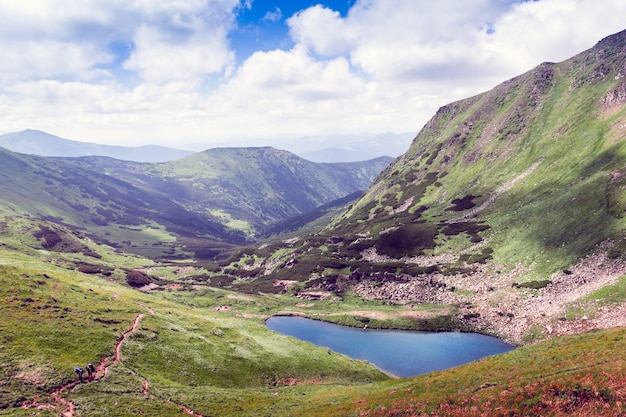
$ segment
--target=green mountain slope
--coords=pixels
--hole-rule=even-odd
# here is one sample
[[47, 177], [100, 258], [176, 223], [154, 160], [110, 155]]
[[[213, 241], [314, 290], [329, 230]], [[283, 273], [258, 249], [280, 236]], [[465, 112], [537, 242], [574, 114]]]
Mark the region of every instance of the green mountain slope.
[[215, 148], [174, 161], [160, 164], [132, 164], [101, 158], [79, 158], [69, 161], [84, 167], [93, 167], [112, 176], [123, 179], [142, 189], [168, 196], [191, 211], [201, 214], [210, 213], [233, 227], [254, 236], [277, 223], [313, 210], [322, 205], [344, 197], [354, 192], [366, 190], [377, 175], [394, 160], [388, 156], [369, 161], [348, 163], [313, 163], [288, 152], [269, 147], [253, 148]]
[[[417, 135], [407, 153], [386, 169], [363, 197], [321, 233], [278, 247], [269, 255], [266, 249], [254, 253], [255, 265], [265, 274], [258, 278], [257, 286], [270, 279], [289, 279], [297, 282], [292, 291], [301, 296], [321, 290], [339, 294], [354, 290], [361, 297], [399, 302], [448, 304], [462, 307], [456, 316], [466, 325], [505, 336], [518, 343], [565, 330], [561, 319], [596, 315], [597, 305], [574, 306], [603, 286], [616, 285], [626, 270], [624, 266], [626, 193], [626, 77], [626, 31], [601, 40], [595, 47], [564, 62], [544, 64], [485, 93], [442, 107]], [[243, 251], [232, 260], [241, 264], [252, 251]]]
[[30, 215], [46, 220], [51, 224], [65, 225], [96, 240], [132, 252], [141, 252], [142, 248], [151, 249], [155, 245], [154, 253], [169, 253], [173, 249], [167, 244], [176, 242], [177, 237], [185, 238], [204, 237], [208, 241], [220, 242], [245, 241], [240, 233], [233, 232], [216, 220], [190, 212], [166, 196], [139, 189], [128, 182], [91, 169], [82, 169], [62, 160], [18, 154], [0, 149], [0, 203], [12, 215]]
[[[4, 237], [0, 250], [0, 302], [2, 317], [0, 324], [0, 414], [10, 416], [120, 416], [139, 415], [162, 416], [185, 415], [208, 416], [368, 416], [431, 415], [451, 416], [484, 415], [567, 415], [594, 416], [621, 415], [625, 403], [623, 367], [624, 329], [590, 332], [533, 345], [453, 369], [407, 379], [393, 379], [365, 363], [267, 330], [263, 323], [265, 317], [294, 307], [293, 298], [286, 295], [243, 295], [196, 284], [186, 285], [171, 277], [168, 291], [142, 292], [124, 286], [118, 259], [108, 261], [113, 273], [106, 277], [67, 270], [58, 257], [53, 264], [46, 254], [24, 248]], [[98, 368], [94, 379], [79, 383], [72, 369], [92, 363]], [[136, 258], [123, 260], [128, 267], [150, 264], [150, 260]], [[167, 268], [174, 277], [181, 268], [155, 266], [164, 275]], [[325, 309], [356, 308], [332, 302]], [[100, 261], [107, 262], [107, 253]]]
[[[539, 270], [547, 273], [576, 261], [596, 244], [623, 229], [622, 215], [625, 209], [619, 191], [621, 184], [620, 172], [623, 168], [624, 109], [626, 86], [624, 79], [624, 34], [618, 34], [601, 42], [592, 50], [560, 64], [544, 64], [530, 72], [507, 82], [482, 95], [443, 107], [418, 135], [409, 150], [372, 188], [366, 197], [336, 225], [335, 230], [359, 233], [375, 225], [379, 228], [392, 227], [397, 218], [392, 211], [406, 205], [406, 212], [412, 214], [410, 222], [424, 220], [429, 223], [458, 224], [467, 219], [477, 222], [483, 221], [491, 230], [491, 245], [498, 247], [493, 257], [506, 262], [519, 262], [530, 256], [540, 263], [558, 260], [557, 264]], [[368, 222], [357, 222], [367, 215]], [[409, 248], [405, 255], [415, 254]]]
[[388, 164], [391, 158], [348, 164], [318, 164], [309, 162], [288, 153], [269, 148], [242, 149], [208, 151], [172, 162], [157, 164], [131, 162], [99, 157], [69, 158], [49, 158], [18, 154], [0, 148], [0, 203], [14, 213], [36, 216], [52, 223], [65, 225], [98, 241], [128, 252], [150, 257], [189, 258], [209, 258], [234, 245], [253, 240], [264, 231], [292, 217], [314, 211], [318, 207], [367, 187], [375, 176]]

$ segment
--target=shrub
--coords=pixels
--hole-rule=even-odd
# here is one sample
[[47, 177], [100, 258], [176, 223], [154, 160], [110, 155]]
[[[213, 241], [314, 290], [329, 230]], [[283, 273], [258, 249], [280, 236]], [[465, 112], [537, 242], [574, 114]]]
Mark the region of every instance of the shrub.
[[447, 209], [449, 211], [464, 211], [473, 208], [476, 204], [472, 201], [480, 196], [475, 196], [470, 194], [460, 199], [456, 199], [452, 200], [452, 206]]
[[424, 249], [431, 249], [436, 247], [435, 238], [438, 233], [438, 226], [428, 223], [416, 223], [402, 226], [395, 230], [380, 236], [376, 244], [378, 253], [398, 258], [405, 256], [414, 256], [423, 254]]
[[231, 276], [222, 275], [218, 275], [210, 278], [210, 285], [220, 287], [225, 287], [231, 285], [235, 279], [235, 278]]
[[102, 271], [100, 267], [96, 265], [92, 265], [86, 264], [85, 265], [81, 265], [78, 267], [78, 271], [82, 273], [89, 274], [94, 274], [101, 273]]
[[522, 283], [513, 283], [512, 286], [516, 288], [540, 289], [546, 287], [552, 283], [552, 281], [550, 280], [538, 280], [536, 281], [530, 281]]
[[55, 231], [45, 226], [41, 226], [39, 231], [34, 234], [34, 238], [35, 237], [39, 239], [43, 239], [42, 247], [47, 250], [52, 250], [55, 246], [63, 241], [62, 237]]
[[126, 280], [129, 286], [137, 288], [150, 284], [154, 280], [149, 275], [140, 271], [136, 270], [131, 270], [126, 272]]

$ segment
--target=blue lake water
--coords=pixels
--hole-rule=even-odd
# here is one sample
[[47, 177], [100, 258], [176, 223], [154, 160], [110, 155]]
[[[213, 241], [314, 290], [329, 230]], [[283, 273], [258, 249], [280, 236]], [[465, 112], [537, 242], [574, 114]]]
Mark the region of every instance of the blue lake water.
[[446, 332], [436, 333], [410, 331], [358, 329], [304, 318], [287, 316], [276, 316], [267, 320], [266, 325], [271, 330], [322, 346], [356, 359], [367, 361], [387, 372], [400, 377], [408, 377], [462, 365], [484, 357], [509, 351], [515, 347], [496, 338], [473, 333]]

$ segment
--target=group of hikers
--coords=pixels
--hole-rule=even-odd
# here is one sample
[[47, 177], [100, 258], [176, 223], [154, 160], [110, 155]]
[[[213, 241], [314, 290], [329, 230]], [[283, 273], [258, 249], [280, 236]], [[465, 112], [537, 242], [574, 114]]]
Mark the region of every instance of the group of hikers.
[[84, 370], [82, 367], [75, 367], [74, 370], [75, 371], [80, 382], [83, 382], [83, 377], [86, 370], [87, 373], [87, 380], [90, 381], [94, 379], [96, 374], [96, 370], [95, 366], [91, 363], [89, 363], [85, 366]]

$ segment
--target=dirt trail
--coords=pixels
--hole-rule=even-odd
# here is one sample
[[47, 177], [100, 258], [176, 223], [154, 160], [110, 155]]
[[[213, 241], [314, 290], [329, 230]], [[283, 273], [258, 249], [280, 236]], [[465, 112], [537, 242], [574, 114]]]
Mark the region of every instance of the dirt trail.
[[145, 309], [152, 315], [154, 315], [156, 313], [154, 309], [142, 303], [138, 303], [139, 306]]
[[[113, 360], [109, 365], [109, 357], [104, 357], [96, 367], [96, 371], [93, 380], [85, 379], [85, 383], [105, 377], [108, 373], [108, 368], [112, 365], [121, 362], [121, 347], [126, 338], [138, 328], [139, 323], [144, 316], [143, 314], [138, 314], [133, 321], [131, 328], [127, 330], [122, 334], [115, 347], [115, 352]], [[63, 408], [62, 417], [75, 417], [75, 408], [73, 403], [62, 396], [63, 392], [70, 390], [77, 386], [81, 381], [76, 380], [59, 387], [50, 394], [56, 404], [60, 404]], [[36, 399], [23, 405], [22, 408], [35, 408], [39, 409], [50, 408], [51, 405], [38, 403]], [[144, 387], [147, 391], [147, 380]]]
[[[85, 383], [101, 379], [107, 376], [111, 366], [122, 362], [121, 353], [121, 349], [123, 344], [128, 337], [137, 330], [141, 321], [145, 315], [140, 313], [134, 319], [131, 327], [122, 333], [115, 346], [113, 360], [109, 357], [104, 357], [96, 367], [96, 372], [91, 380], [85, 379]], [[59, 387], [50, 394], [56, 404], [61, 406], [64, 410], [60, 413], [62, 417], [75, 417], [76, 412], [74, 404], [62, 396], [63, 392], [68, 391], [72, 389], [83, 382], [76, 380]], [[33, 400], [23, 404], [21, 408], [30, 409], [49, 409], [58, 407], [51, 404], [43, 404], [38, 402], [37, 397]], [[181, 404], [177, 404], [170, 400], [166, 401], [179, 407], [187, 414], [196, 417], [206, 417], [201, 414], [195, 412], [191, 409]], [[142, 377], [142, 394], [147, 397], [151, 396], [149, 392], [149, 381]], [[144, 307], [152, 314], [154, 314], [154, 310]]]
[[73, 417], [75, 413], [74, 404], [68, 400], [62, 397], [62, 392], [68, 389], [72, 388], [78, 384], [78, 382], [74, 382], [66, 385], [58, 389], [51, 394], [55, 402], [60, 404], [64, 407], [65, 411], [63, 411], [61, 415], [64, 417]]
[[179, 407], [187, 414], [194, 417], [207, 417], [203, 415], [195, 412], [191, 409], [183, 405], [172, 402], [174, 401], [168, 400], [167, 402], [174, 405]]
[[114, 359], [111, 365], [121, 362], [121, 348], [123, 343], [127, 337], [131, 334], [136, 331], [141, 320], [144, 316], [144, 314], [138, 314], [134, 319], [132, 327], [124, 332], [121, 336], [119, 341], [116, 343], [115, 350], [115, 354]]
[[138, 314], [133, 321], [131, 328], [125, 331], [120, 337], [115, 347], [113, 360], [109, 365], [109, 357], [105, 357], [96, 367], [95, 380], [107, 376], [109, 367], [120, 362], [121, 362], [121, 348], [123, 343], [128, 336], [136, 330], [141, 320], [144, 316], [144, 314]]
[[149, 384], [148, 380], [144, 378], [142, 381], [142, 394], [145, 396], [150, 396], [149, 389]]

